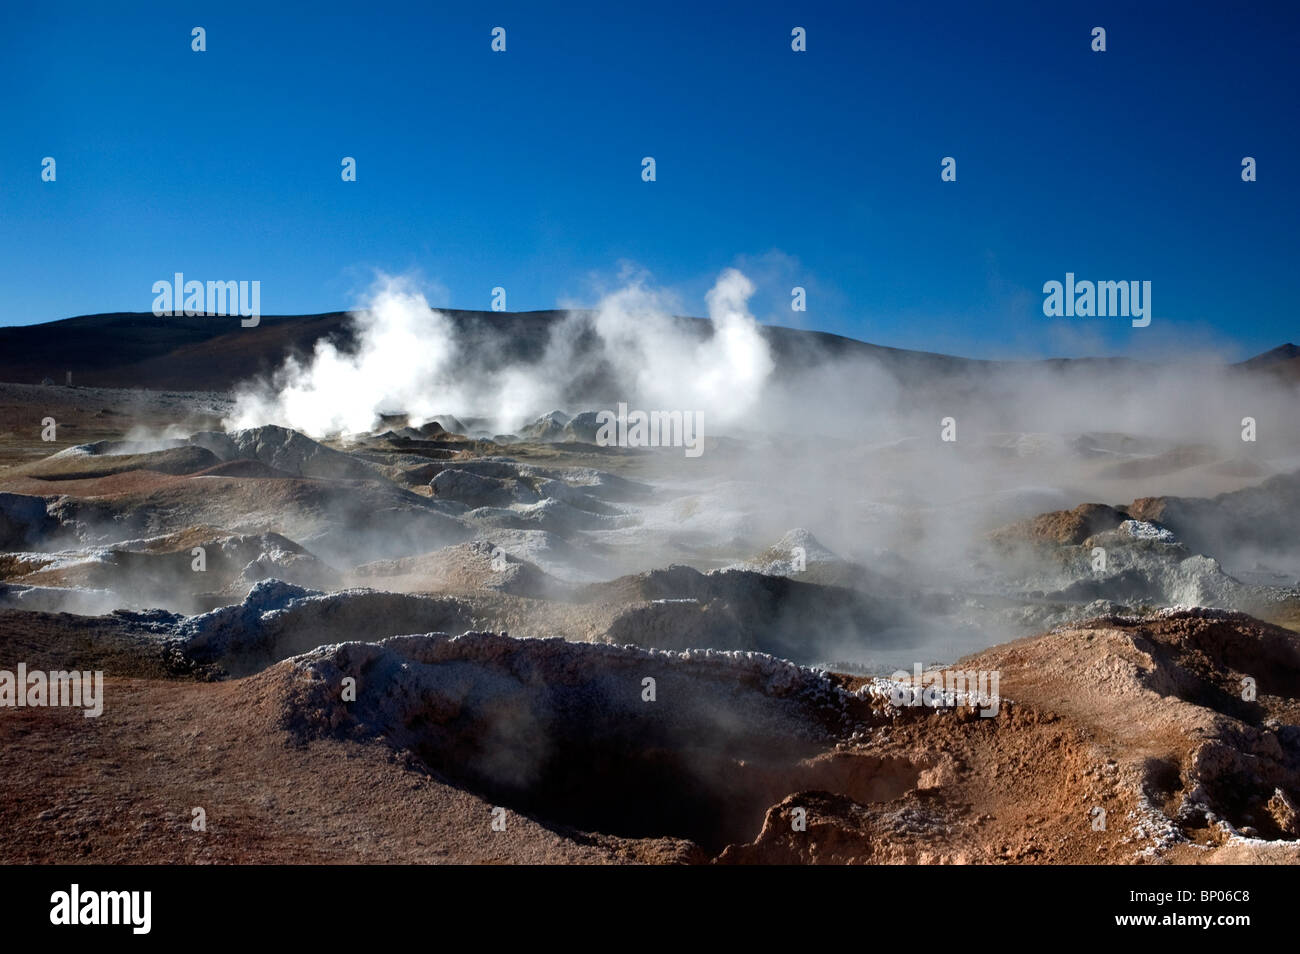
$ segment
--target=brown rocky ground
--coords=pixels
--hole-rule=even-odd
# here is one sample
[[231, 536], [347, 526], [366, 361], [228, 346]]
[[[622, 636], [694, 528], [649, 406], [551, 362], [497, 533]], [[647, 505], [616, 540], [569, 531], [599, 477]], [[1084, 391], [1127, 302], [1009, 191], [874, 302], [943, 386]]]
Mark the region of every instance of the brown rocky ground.
[[[372, 640], [413, 629], [387, 618], [389, 602], [377, 597], [360, 609], [325, 600], [308, 623], [257, 658], [217, 660], [240, 679], [167, 651], [138, 618], [0, 610], [0, 668], [77, 668], [107, 671], [105, 714], [94, 720], [64, 709], [0, 709], [0, 862], [913, 863], [1290, 863], [1300, 860], [1300, 636], [1240, 614], [1188, 611], [1092, 619], [966, 657], [957, 668], [999, 671], [1002, 702], [995, 718], [966, 709], [895, 708], [882, 701], [886, 686], [856, 676], [819, 674], [746, 653], [658, 653], [605, 645], [548, 644], [483, 635], [327, 645], [341, 638]], [[714, 613], [751, 634], [770, 605], [795, 609], [800, 632], [826, 623], [829, 591], [803, 580], [702, 575], [687, 568], [566, 585], [516, 556], [499, 569], [493, 546], [468, 534], [428, 485], [445, 464], [502, 452], [503, 448], [442, 433], [360, 448], [346, 463], [314, 448], [308, 473], [291, 458], [218, 462], [192, 446], [105, 457], [47, 457], [72, 443], [122, 439], [130, 425], [160, 433], [169, 426], [210, 427], [222, 405], [182, 395], [0, 385], [0, 406], [21, 418], [0, 440], [0, 492], [41, 497], [95, 555], [80, 562], [28, 551], [0, 554], [0, 580], [50, 588], [137, 586], [145, 599], [186, 589], [186, 613], [237, 603], [252, 582], [272, 576], [324, 590], [359, 585], [441, 598], [458, 628], [557, 637], [594, 644], [627, 630], [641, 646], [684, 644], [646, 638], [656, 621], [687, 646], [718, 636]], [[1150, 498], [1126, 509], [1090, 504], [1015, 524], [1006, 539], [1075, 546], [1130, 516], [1162, 520], [1187, 536], [1208, 525], [1212, 543], [1251, 523], [1259, 494], [1244, 490], [1215, 499]], [[596, 467], [639, 478], [646, 459], [583, 446], [510, 444], [509, 454], [538, 467]], [[391, 554], [347, 550], [364, 529], [418, 529]], [[661, 723], [642, 718], [641, 673], [661, 671]], [[844, 587], [882, 585], [858, 568], [826, 564]], [[351, 671], [363, 688], [355, 706], [339, 702], [335, 681]], [[39, 441], [40, 415], [59, 418], [58, 445]], [[191, 547], [210, 549], [206, 575], [189, 572]], [[1295, 628], [1295, 603], [1279, 604], [1272, 621]], [[507, 831], [491, 830], [495, 805], [509, 809]], [[1275, 478], [1267, 493], [1293, 493], [1295, 480]], [[206, 810], [207, 831], [190, 829], [192, 808]], [[1208, 515], [1227, 506], [1235, 519], [1218, 527]], [[857, 595], [838, 593], [856, 623]], [[513, 478], [490, 490], [520, 491]], [[1242, 698], [1247, 677], [1259, 695]]]
[[1122, 510], [1103, 504], [1090, 503], [1080, 505], [1072, 510], [1048, 512], [991, 533], [993, 540], [1005, 542], [1027, 541], [1077, 545], [1097, 533], [1117, 527], [1129, 515]]
[[[756, 732], [714, 744], [727, 720], [684, 713], [684, 734], [622, 745], [617, 755], [596, 755], [595, 718], [549, 725], [548, 752], [584, 780], [583, 811], [617, 819], [608, 827], [691, 824], [657, 810], [672, 801], [737, 815], [721, 827], [750, 834], [704, 847], [671, 830], [630, 838], [554, 821], [517, 790], [505, 833], [491, 830], [493, 799], [480, 793], [486, 782], [430, 766], [474, 740], [466, 712], [485, 703], [464, 680], [520, 681], [493, 715], [529, 740], [540, 686], [601, 684], [599, 708], [624, 729], [638, 717], [601, 681], [624, 665], [620, 649], [574, 645], [541, 683], [525, 673], [552, 664], [538, 640], [435, 644], [389, 670], [377, 645], [355, 658], [329, 647], [236, 681], [202, 682], [168, 673], [139, 646], [116, 649], [110, 622], [75, 636], [68, 617], [7, 613], [0, 620], [0, 656], [37, 665], [111, 668], [103, 717], [89, 720], [68, 709], [10, 709], [0, 721], [0, 820], [3, 862], [443, 862], [1006, 863], [1293, 863], [1300, 860], [1295, 798], [1300, 789], [1300, 636], [1239, 615], [1187, 610], [1148, 620], [1100, 619], [989, 650], [960, 662], [960, 668], [1001, 671], [999, 714], [985, 719], [972, 709], [895, 708], [872, 699], [860, 677], [829, 677], [824, 696], [792, 715], [780, 685], [789, 675], [733, 679], [734, 656], [645, 656], [632, 665], [670, 667], [661, 677], [736, 681], [729, 693], [701, 682], [691, 694], [753, 720]], [[663, 789], [624, 784], [663, 759], [706, 757], [729, 769]], [[351, 666], [365, 681], [359, 710], [335, 702], [321, 675]], [[756, 728], [770, 717], [793, 721], [783, 741]], [[1241, 700], [1241, 678], [1254, 674], [1259, 697]], [[785, 752], [801, 726], [815, 728], [812, 741]], [[194, 806], [207, 811], [206, 833], [188, 827]], [[796, 807], [807, 811], [807, 831], [792, 830]], [[1097, 807], [1105, 810], [1105, 830], [1094, 829]], [[810, 687], [821, 677], [791, 668]], [[757, 704], [786, 706], [776, 716]]]

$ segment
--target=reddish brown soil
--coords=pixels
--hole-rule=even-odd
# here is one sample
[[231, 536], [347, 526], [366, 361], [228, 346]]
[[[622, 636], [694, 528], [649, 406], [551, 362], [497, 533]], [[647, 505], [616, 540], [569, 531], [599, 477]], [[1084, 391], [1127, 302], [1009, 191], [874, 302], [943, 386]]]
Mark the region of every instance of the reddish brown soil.
[[[1300, 841], [1241, 841], [1210, 825], [1172, 826], [1167, 816], [1201, 771], [1215, 745], [1240, 745], [1266, 719], [1300, 725], [1295, 674], [1300, 642], [1295, 634], [1236, 617], [1229, 620], [1167, 619], [1138, 624], [1104, 619], [989, 650], [961, 662], [963, 668], [1000, 670], [1002, 702], [997, 718], [981, 718], [971, 709], [904, 709], [842, 749], [866, 758], [837, 763], [830, 755], [791, 775], [789, 796], [777, 798], [754, 842], [723, 849], [720, 862], [996, 863], [1293, 862], [1300, 860]], [[90, 720], [69, 709], [0, 710], [0, 821], [4, 861], [205, 862], [699, 862], [708, 857], [679, 838], [628, 839], [566, 830], [510, 812], [507, 833], [491, 831], [491, 804], [429, 775], [418, 760], [383, 743], [323, 738], [304, 743], [277, 727], [295, 677], [291, 661], [244, 679], [213, 684], [144, 675], [149, 665], [126, 657], [94, 659], [141, 675], [108, 679], [104, 716]], [[2, 663], [65, 664], [85, 651], [60, 632], [60, 617], [15, 614], [0, 623]], [[1238, 707], [1227, 694], [1245, 668], [1262, 673], [1258, 706]], [[207, 811], [208, 831], [190, 830], [191, 808]], [[1280, 778], [1295, 768], [1251, 755]], [[807, 811], [807, 832], [792, 830], [795, 808]], [[43, 631], [24, 634], [14, 623], [36, 618]], [[1096, 807], [1106, 809], [1106, 830], [1093, 829]], [[1164, 824], [1178, 835], [1166, 840], [1157, 829]]]

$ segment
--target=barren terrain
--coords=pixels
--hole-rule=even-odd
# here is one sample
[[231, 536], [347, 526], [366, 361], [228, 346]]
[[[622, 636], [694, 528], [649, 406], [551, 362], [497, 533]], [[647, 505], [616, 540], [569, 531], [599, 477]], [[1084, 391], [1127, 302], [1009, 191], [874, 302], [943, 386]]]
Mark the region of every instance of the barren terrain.
[[[45, 706], [0, 709], [0, 862], [1294, 863], [1300, 856], [1300, 444], [1284, 426], [1256, 444], [1237, 441], [1235, 419], [1218, 436], [1027, 426], [982, 378], [1010, 383], [1046, 370], [977, 367], [945, 356], [871, 353], [920, 409], [887, 435], [776, 415], [707, 433], [698, 459], [674, 447], [603, 447], [590, 439], [591, 402], [516, 421], [391, 409], [364, 432], [312, 436], [281, 424], [233, 427], [238, 381], [278, 363], [242, 352], [245, 340], [195, 328], [145, 346], [131, 365], [78, 358], [73, 385], [40, 383], [42, 368], [0, 385], [0, 669], [103, 671], [103, 715]], [[1294, 352], [1284, 349], [1223, 372], [1248, 393], [1295, 399]], [[286, 349], [305, 348], [327, 331], [347, 339], [347, 322], [325, 316], [267, 322]], [[996, 674], [994, 693], [924, 694], [916, 680], [952, 672]], [[823, 343], [772, 333], [783, 375], [816, 366]], [[961, 397], [976, 421], [951, 448], [935, 442], [940, 405]], [[524, 354], [547, 329], [540, 312], [513, 346]], [[1123, 368], [1077, 366], [1063, 375], [1124, 374]], [[866, 348], [835, 343], [835, 361]]]

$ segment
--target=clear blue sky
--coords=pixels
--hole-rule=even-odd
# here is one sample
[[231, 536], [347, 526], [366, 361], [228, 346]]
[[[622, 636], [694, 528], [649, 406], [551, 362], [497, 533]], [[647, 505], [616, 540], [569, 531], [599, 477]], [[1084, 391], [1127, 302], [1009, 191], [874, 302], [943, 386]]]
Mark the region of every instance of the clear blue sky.
[[[0, 324], [29, 323], [94, 312], [150, 310], [152, 283], [183, 270], [188, 278], [261, 280], [264, 315], [346, 309], [375, 269], [418, 272], [445, 288], [434, 304], [487, 309], [493, 285], [506, 287], [510, 311], [591, 302], [629, 260], [681, 295], [684, 312], [704, 314], [703, 294], [722, 267], [739, 264], [760, 283], [752, 308], [764, 320], [836, 332], [888, 345], [987, 356], [1088, 353], [1142, 354], [1173, 346], [1218, 346], [1242, 357], [1300, 337], [1294, 296], [1300, 228], [1299, 5], [1291, 3], [683, 3], [426, 3], [4, 4], [0, 27]], [[1142, 330], [1121, 319], [1048, 319], [1041, 312], [1043, 281], [1078, 278], [1152, 280], [1155, 321]], [[790, 313], [790, 286], [809, 288], [808, 313]], [[791, 27], [807, 27], [808, 52], [790, 51]], [[340, 181], [341, 157], [357, 157], [358, 182]], [[941, 157], [957, 158], [958, 182], [940, 182]], [[1107, 53], [1090, 51], [1091, 27], [1107, 28]], [[207, 53], [190, 51], [192, 26], [207, 28]], [[40, 181], [41, 157], [57, 158], [57, 182]], [[1240, 160], [1258, 159], [1258, 182], [1241, 182]], [[507, 52], [490, 51], [492, 27], [507, 28]], [[658, 181], [642, 182], [640, 159], [656, 157]]]

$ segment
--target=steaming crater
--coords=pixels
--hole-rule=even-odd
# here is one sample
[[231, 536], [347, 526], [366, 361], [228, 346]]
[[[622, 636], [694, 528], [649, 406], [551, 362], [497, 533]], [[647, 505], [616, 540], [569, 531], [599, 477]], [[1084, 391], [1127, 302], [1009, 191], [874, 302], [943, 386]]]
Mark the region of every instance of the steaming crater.
[[[286, 703], [285, 724], [298, 735], [338, 734], [363, 740], [381, 735], [390, 744], [414, 752], [433, 771], [511, 808], [577, 828], [631, 836], [674, 835], [714, 849], [756, 835], [766, 807], [786, 792], [821, 785], [834, 778], [863, 800], [889, 800], [909, 789], [921, 772], [908, 763], [828, 753], [834, 739], [869, 710], [823, 677], [765, 656], [700, 652], [677, 655], [549, 640], [518, 640], [502, 635], [467, 633], [461, 636], [415, 636], [326, 648], [293, 660], [293, 697]], [[340, 703], [337, 688], [347, 676], [363, 687], [356, 706]], [[646, 678], [654, 680], [654, 701], [646, 700]]]

